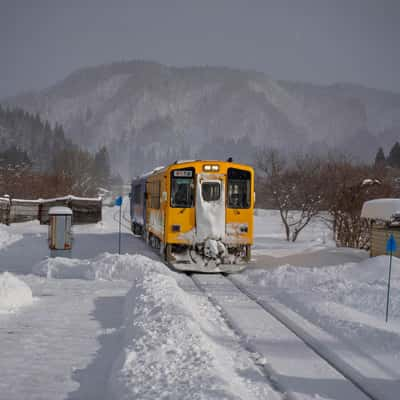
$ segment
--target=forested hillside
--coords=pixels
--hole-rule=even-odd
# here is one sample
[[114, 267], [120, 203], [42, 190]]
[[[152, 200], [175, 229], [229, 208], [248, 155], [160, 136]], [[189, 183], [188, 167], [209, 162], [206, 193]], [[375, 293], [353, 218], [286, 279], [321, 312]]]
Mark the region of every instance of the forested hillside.
[[0, 153], [4, 153], [10, 163], [18, 162], [22, 151], [26, 153], [27, 158], [24, 162], [29, 164], [35, 169], [41, 171], [48, 171], [52, 166], [54, 156], [63, 150], [72, 149], [73, 147], [71, 140], [66, 139], [62, 126], [55, 122], [54, 128], [51, 127], [48, 121], [43, 121], [37, 112], [35, 116], [19, 108], [11, 109], [4, 108], [0, 106]]
[[33, 115], [19, 108], [8, 109], [0, 107], [0, 196], [6, 194], [13, 196], [29, 198], [48, 197], [68, 194], [96, 196], [100, 187], [105, 188], [109, 187], [116, 178], [111, 179], [111, 171], [108, 150], [104, 146], [94, 153], [82, 149], [70, 140], [65, 138], [63, 127], [56, 123], [53, 128], [48, 121], [43, 121], [38, 114]]

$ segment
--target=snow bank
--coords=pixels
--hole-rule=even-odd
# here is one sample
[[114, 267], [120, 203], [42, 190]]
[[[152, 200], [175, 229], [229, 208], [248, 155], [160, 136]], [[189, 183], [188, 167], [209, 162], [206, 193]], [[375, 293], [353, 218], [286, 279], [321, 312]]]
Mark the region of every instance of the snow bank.
[[176, 280], [177, 275], [166, 269], [163, 264], [148, 260], [152, 263], [138, 265], [135, 283], [127, 296], [125, 311], [125, 350], [114, 365], [110, 380], [110, 398], [123, 399], [127, 398], [154, 399], [255, 399], [274, 398], [272, 389], [265, 385], [257, 382], [249, 383], [245, 376], [245, 371], [250, 372], [250, 363], [246, 364], [242, 355], [240, 361], [234, 359], [237, 351], [228, 350], [215, 339], [219, 337], [231, 343], [234, 339], [234, 334], [227, 328], [222, 332], [220, 317], [204, 298], [198, 299], [181, 289]]
[[[287, 265], [265, 271], [258, 270], [247, 271], [247, 279], [258, 285], [278, 289], [283, 289], [291, 294], [304, 294], [309, 293], [310, 296], [316, 296], [326, 302], [336, 303], [351, 308], [356, 311], [381, 318], [386, 306], [386, 296], [389, 268], [389, 256], [381, 256], [367, 259], [359, 263], [351, 263], [335, 266], [304, 268]], [[392, 318], [400, 320], [400, 259], [394, 257], [392, 265], [390, 314]]]
[[0, 251], [3, 247], [4, 248], [21, 239], [22, 235], [10, 232], [10, 227], [3, 225], [0, 224]]
[[17, 311], [20, 307], [32, 304], [33, 300], [32, 293], [31, 289], [22, 281], [13, 275], [7, 272], [0, 274], [0, 313], [6, 313], [13, 312]]
[[47, 258], [34, 266], [32, 270], [34, 274], [48, 278], [65, 279], [75, 279], [94, 280], [98, 279], [109, 280], [126, 280], [130, 281], [134, 280], [137, 274], [137, 269], [141, 270], [145, 268], [153, 271], [155, 262], [144, 256], [138, 255], [131, 255], [127, 254], [123, 255], [104, 253], [92, 259], [78, 259], [58, 257], [54, 258]]
[[[192, 281], [184, 275], [180, 275], [166, 268], [164, 264], [140, 255], [121, 255], [105, 253], [91, 260], [83, 260], [60, 258], [50, 258], [42, 261], [34, 267], [34, 272], [39, 275], [54, 278], [75, 278], [91, 280], [99, 279], [110, 280], [127, 280], [133, 283], [132, 287], [126, 297], [124, 310], [123, 341], [120, 354], [116, 357], [108, 383], [106, 398], [119, 399], [133, 398], [148, 399], [235, 399], [239, 398], [252, 399], [277, 398], [261, 376], [257, 377], [255, 381], [249, 381], [245, 376], [250, 372], [261, 374], [258, 370], [254, 372], [254, 365], [247, 352], [241, 353], [238, 347], [231, 348], [237, 339], [234, 334], [226, 325], [219, 314], [203, 295], [195, 296], [196, 290]], [[192, 286], [192, 291], [186, 291], [179, 286], [178, 282], [183, 280]]]
[[92, 262], [88, 260], [71, 259], [62, 257], [58, 257], [54, 258], [47, 258], [32, 267], [32, 272], [37, 275], [49, 278], [66, 279], [76, 279], [95, 280], [95, 273], [93, 269]]

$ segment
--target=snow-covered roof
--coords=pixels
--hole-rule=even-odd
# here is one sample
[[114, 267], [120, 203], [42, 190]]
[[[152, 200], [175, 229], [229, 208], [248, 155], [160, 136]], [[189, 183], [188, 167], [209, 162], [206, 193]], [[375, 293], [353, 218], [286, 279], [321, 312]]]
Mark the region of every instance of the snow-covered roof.
[[361, 185], [362, 186], [377, 184], [381, 184], [380, 180], [376, 179], [364, 179]]
[[49, 210], [49, 215], [72, 215], [72, 211], [70, 208], [66, 207], [51, 207]]
[[14, 199], [12, 200], [13, 204], [20, 203], [25, 203], [23, 204], [30, 203], [39, 205], [38, 204], [42, 201], [40, 200], [36, 200], [26, 199], [28, 200], [22, 199]]
[[158, 166], [160, 167], [157, 167], [150, 171], [143, 174], [138, 177], [140, 179], [145, 178], [152, 175], [153, 174], [164, 169], [166, 167], [162, 166]]
[[377, 199], [364, 202], [361, 213], [361, 217], [371, 219], [378, 219], [386, 221], [390, 221], [395, 214], [400, 214], [400, 199], [396, 198], [384, 198], [382, 199]]
[[[68, 200], [72, 200], [93, 201], [102, 201], [101, 197], [90, 198], [86, 197], [79, 197], [71, 195], [66, 196], [53, 198], [42, 199], [40, 198], [36, 200], [18, 199], [13, 198], [12, 201], [14, 203], [18, 202], [29, 203], [29, 202], [34, 203], [39, 203], [37, 204], [49, 202]], [[4, 197], [0, 197], [1, 202], [2, 201], [10, 201], [10, 197], [7, 195], [2, 196]]]
[[196, 162], [196, 160], [178, 160], [173, 164], [178, 164], [189, 163]]
[[79, 197], [71, 195], [67, 195], [67, 196], [53, 198], [45, 199], [39, 199], [39, 201], [43, 203], [48, 202], [50, 202], [60, 200], [75, 200], [94, 201], [101, 201], [101, 197], [92, 198], [86, 197]]

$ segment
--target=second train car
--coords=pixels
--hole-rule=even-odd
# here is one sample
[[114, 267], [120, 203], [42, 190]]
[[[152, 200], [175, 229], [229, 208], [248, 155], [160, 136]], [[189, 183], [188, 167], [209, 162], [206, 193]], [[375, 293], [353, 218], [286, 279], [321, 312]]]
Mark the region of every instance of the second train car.
[[239, 272], [249, 263], [253, 238], [253, 211], [255, 198], [254, 191], [254, 171], [252, 167], [228, 161], [182, 161], [157, 169], [133, 180], [131, 191], [131, 221], [133, 234], [142, 236], [149, 245], [159, 250], [165, 261], [177, 270], [208, 272]]

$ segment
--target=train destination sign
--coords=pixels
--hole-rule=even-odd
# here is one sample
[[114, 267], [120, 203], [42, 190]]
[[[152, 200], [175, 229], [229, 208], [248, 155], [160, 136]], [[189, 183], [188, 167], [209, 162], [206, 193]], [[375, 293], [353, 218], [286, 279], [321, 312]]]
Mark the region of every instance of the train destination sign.
[[192, 177], [192, 173], [194, 173], [190, 170], [175, 170], [174, 173], [174, 177]]

